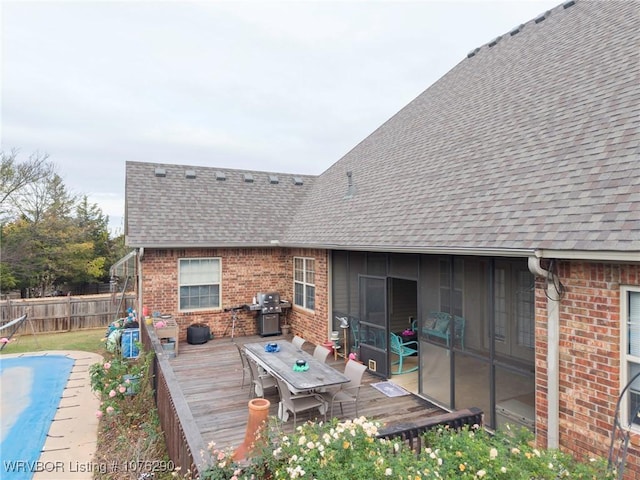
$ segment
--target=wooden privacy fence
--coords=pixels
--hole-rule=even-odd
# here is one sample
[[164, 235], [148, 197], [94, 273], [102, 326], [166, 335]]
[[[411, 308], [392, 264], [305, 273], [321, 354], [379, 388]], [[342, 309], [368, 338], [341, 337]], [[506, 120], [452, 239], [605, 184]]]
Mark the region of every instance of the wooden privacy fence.
[[115, 319], [123, 317], [129, 307], [135, 308], [137, 296], [133, 293], [123, 295], [103, 294], [96, 295], [53, 297], [30, 299], [11, 299], [0, 301], [0, 326], [27, 313], [30, 326], [21, 333], [32, 333], [31, 325], [36, 333], [53, 332], [64, 332], [83, 329], [100, 328], [106, 326]]

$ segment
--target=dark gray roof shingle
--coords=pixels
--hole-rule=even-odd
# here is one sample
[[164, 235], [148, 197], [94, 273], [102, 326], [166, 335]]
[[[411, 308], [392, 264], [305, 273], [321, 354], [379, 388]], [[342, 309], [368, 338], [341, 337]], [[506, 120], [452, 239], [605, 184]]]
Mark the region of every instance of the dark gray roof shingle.
[[[601, 2], [579, 1], [569, 8], [555, 7], [541, 23], [527, 22], [516, 35], [505, 34], [494, 46], [486, 45], [460, 63], [320, 176], [292, 224], [306, 227], [287, 230], [286, 243], [330, 246], [429, 250], [441, 248], [534, 249], [640, 251], [640, 4], [636, 2]], [[347, 199], [347, 171], [351, 171], [356, 194]]]
[[[315, 177], [295, 175], [303, 180], [303, 185], [295, 185], [293, 175], [288, 174], [178, 165], [159, 164], [139, 162], [126, 162], [126, 243], [132, 247], [174, 247], [257, 246], [274, 245], [273, 241], [282, 241], [283, 230], [290, 221], [294, 210], [303, 200]], [[157, 167], [166, 170], [166, 177], [158, 177], [154, 174]], [[195, 178], [186, 178], [187, 171], [195, 172]], [[269, 175], [278, 177], [278, 183], [271, 183]]]

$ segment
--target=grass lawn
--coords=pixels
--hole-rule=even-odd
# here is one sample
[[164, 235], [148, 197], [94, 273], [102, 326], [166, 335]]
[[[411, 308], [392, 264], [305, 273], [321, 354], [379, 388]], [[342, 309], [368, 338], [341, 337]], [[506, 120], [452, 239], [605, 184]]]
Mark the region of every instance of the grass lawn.
[[[105, 344], [103, 340], [106, 332], [106, 328], [81, 330], [59, 333], [43, 333], [34, 335], [19, 333], [13, 336], [10, 342], [0, 351], [0, 355], [5, 354], [9, 354], [55, 350], [71, 350], [86, 351], [104, 355], [105, 351]], [[29, 329], [28, 325], [23, 325], [22, 329]]]

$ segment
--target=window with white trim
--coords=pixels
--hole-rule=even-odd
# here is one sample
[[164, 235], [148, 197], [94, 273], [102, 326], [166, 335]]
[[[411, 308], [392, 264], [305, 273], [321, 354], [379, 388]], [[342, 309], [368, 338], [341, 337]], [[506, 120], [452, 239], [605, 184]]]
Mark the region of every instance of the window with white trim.
[[[621, 317], [624, 327], [622, 337], [622, 364], [624, 369], [623, 376], [623, 387], [636, 375], [640, 374], [640, 287], [621, 287]], [[622, 422], [627, 425], [633, 423], [635, 429], [640, 430], [640, 419], [638, 415], [640, 411], [640, 376], [631, 385], [624, 398], [622, 412]]]
[[298, 257], [294, 257], [294, 304], [301, 307], [311, 310], [315, 310], [315, 259], [311, 258]]
[[179, 260], [179, 308], [181, 311], [190, 310], [196, 310], [215, 309], [220, 308], [221, 270], [221, 262], [220, 258], [188, 258]]

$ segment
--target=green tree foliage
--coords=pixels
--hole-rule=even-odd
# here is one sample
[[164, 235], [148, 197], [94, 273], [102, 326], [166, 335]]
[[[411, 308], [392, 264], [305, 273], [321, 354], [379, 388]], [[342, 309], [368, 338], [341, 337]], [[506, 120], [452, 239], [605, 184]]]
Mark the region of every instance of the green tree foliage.
[[84, 195], [76, 207], [76, 224], [81, 231], [83, 236], [92, 241], [95, 255], [103, 258], [103, 265], [110, 258], [113, 250], [108, 227], [109, 217], [105, 216], [99, 207], [95, 204], [89, 204], [87, 195]]
[[47, 156], [32, 157], [21, 164], [15, 154], [7, 155], [3, 154], [0, 172], [0, 193], [3, 202], [2, 211], [4, 215], [0, 241], [0, 271], [2, 275], [0, 287], [4, 291], [18, 287], [29, 295], [47, 295], [57, 286], [70, 286], [109, 281], [109, 266], [117, 260], [124, 249], [122, 239], [110, 240], [108, 225], [108, 219], [97, 205], [89, 202], [86, 195], [80, 198], [69, 193], [61, 178], [47, 162]]

